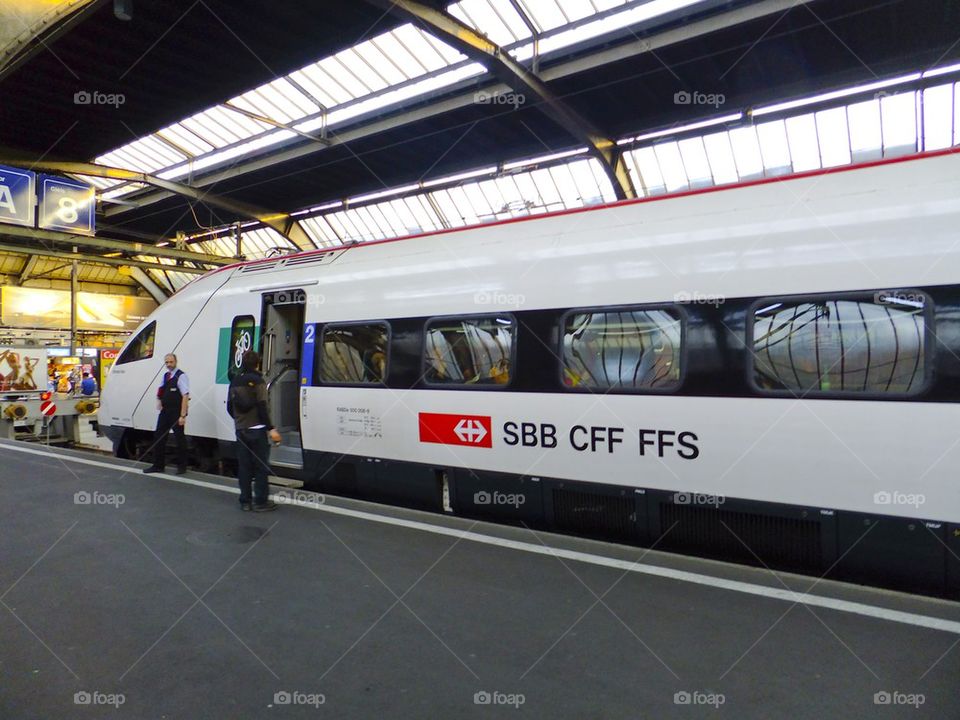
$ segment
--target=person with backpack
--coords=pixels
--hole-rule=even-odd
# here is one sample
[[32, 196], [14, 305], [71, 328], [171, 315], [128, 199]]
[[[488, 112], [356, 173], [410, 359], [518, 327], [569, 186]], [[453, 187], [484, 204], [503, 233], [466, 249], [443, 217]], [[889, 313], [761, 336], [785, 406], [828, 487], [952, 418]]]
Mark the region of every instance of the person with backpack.
[[250, 350], [243, 354], [241, 362], [241, 373], [232, 380], [228, 391], [227, 412], [234, 419], [237, 439], [237, 460], [241, 510], [260, 512], [274, 510], [277, 505], [268, 498], [269, 442], [279, 445], [282, 438], [270, 421], [267, 405], [267, 390], [262, 376], [258, 370], [260, 358], [257, 352]]

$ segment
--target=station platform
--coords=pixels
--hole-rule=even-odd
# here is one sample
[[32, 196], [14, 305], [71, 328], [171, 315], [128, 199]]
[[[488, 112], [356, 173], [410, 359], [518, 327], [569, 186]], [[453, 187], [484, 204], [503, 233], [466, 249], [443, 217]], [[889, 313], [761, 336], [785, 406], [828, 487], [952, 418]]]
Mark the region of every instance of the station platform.
[[142, 475], [140, 463], [6, 441], [0, 443], [0, 718], [15, 720], [58, 718], [518, 718], [631, 720], [670, 718], [960, 718], [960, 604], [647, 550], [277, 488], [278, 510], [270, 513], [242, 512], [230, 479], [207, 475]]

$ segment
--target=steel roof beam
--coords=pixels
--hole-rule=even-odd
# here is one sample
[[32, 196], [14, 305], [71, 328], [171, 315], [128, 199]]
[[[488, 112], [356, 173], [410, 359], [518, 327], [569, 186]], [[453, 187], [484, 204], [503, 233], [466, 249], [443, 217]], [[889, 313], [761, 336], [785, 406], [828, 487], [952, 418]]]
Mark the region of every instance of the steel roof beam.
[[315, 249], [317, 247], [296, 220], [288, 214], [268, 211], [237, 200], [212, 194], [186, 184], [174, 182], [141, 172], [91, 163], [49, 160], [41, 158], [4, 157], [0, 157], [0, 165], [24, 166], [36, 170], [104, 178], [143, 183], [226, 210], [235, 214], [262, 222], [275, 230], [288, 239], [301, 250]]
[[367, 0], [367, 2], [387, 10], [392, 14], [422, 26], [429, 32], [482, 65], [495, 77], [515, 90], [537, 99], [539, 108], [579, 141], [586, 143], [591, 152], [601, 163], [619, 199], [637, 197], [621, 152], [615, 142], [556, 96], [539, 77], [514, 59], [508, 52], [453, 16], [413, 0]]
[[221, 266], [233, 263], [236, 259], [203, 253], [154, 246], [154, 245], [100, 237], [92, 237], [25, 227], [0, 225], [0, 237], [4, 237], [39, 241], [45, 243], [86, 247], [167, 258], [207, 265]]
[[0, 244], [0, 252], [16, 255], [34, 255], [69, 260], [76, 260], [85, 264], [97, 264], [113, 266], [127, 266], [160, 271], [168, 270], [192, 274], [205, 274], [208, 270], [191, 266], [175, 265], [166, 265], [120, 257], [108, 257], [83, 253], [75, 253], [44, 248], [28, 245], [20, 245]]

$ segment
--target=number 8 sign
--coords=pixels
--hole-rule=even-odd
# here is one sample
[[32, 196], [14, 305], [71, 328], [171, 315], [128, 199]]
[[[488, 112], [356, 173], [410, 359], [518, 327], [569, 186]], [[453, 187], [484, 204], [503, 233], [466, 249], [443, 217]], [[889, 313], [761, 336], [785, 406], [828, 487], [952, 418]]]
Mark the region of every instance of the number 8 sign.
[[69, 231], [75, 233], [94, 234], [95, 200], [93, 187], [75, 180], [45, 175], [41, 175], [39, 185], [39, 203], [38, 224], [40, 228]]

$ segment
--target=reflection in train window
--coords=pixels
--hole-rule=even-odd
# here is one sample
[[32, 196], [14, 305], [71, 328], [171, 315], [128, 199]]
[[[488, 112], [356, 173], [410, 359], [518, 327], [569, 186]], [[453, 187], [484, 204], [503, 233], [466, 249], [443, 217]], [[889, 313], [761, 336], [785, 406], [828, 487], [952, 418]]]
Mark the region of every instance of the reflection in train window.
[[610, 311], [571, 312], [565, 317], [562, 342], [563, 384], [569, 388], [615, 390], [673, 390], [679, 387], [681, 380], [681, 347], [682, 321], [679, 311], [672, 309], [625, 309]]
[[823, 392], [906, 394], [922, 391], [925, 378], [925, 309], [929, 303], [922, 293], [878, 295], [870, 300], [813, 300], [801, 302], [761, 302], [755, 311], [752, 336], [754, 383], [762, 390], [787, 391], [796, 393]]
[[465, 318], [433, 320], [427, 323], [425, 347], [425, 379], [428, 383], [439, 384], [488, 386], [506, 385], [510, 382], [512, 355], [516, 325], [511, 316], [489, 316]]
[[320, 346], [319, 378], [321, 382], [334, 383], [382, 383], [387, 371], [387, 352], [388, 328], [385, 323], [359, 323], [328, 326], [324, 329]]
[[130, 343], [123, 351], [115, 363], [119, 365], [153, 357], [156, 328], [156, 321], [153, 321], [142, 330]]

